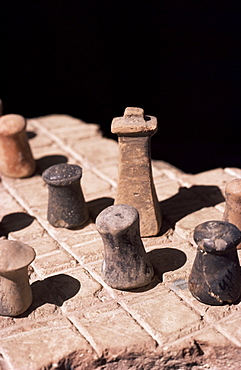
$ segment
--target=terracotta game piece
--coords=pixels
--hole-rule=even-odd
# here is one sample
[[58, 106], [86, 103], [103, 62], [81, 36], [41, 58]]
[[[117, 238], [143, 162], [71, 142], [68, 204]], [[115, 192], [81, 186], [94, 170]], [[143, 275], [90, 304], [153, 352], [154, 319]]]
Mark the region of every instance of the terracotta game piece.
[[237, 227], [229, 222], [221, 221], [209, 221], [201, 224], [196, 227], [194, 233], [194, 239], [198, 247], [196, 256], [189, 279], [189, 288], [194, 297], [203, 303], [211, 305], [221, 305], [227, 303], [232, 303], [238, 300], [241, 294], [241, 281], [240, 266], [236, 248], [237, 244], [241, 242], [241, 233]]
[[47, 217], [50, 224], [56, 227], [70, 228], [71, 229], [79, 228], [85, 225], [89, 218], [89, 215], [87, 207], [80, 184], [80, 180], [82, 176], [82, 168], [77, 165], [64, 163], [54, 165], [45, 170], [42, 176], [44, 181], [48, 184], [49, 193], [48, 208], [48, 213]]
[[[225, 212], [224, 210], [223, 220], [231, 223], [235, 225], [241, 230], [241, 178], [237, 178], [228, 183], [225, 190], [226, 199]], [[241, 242], [237, 247], [237, 249], [241, 249]]]
[[1, 240], [0, 243], [0, 315], [5, 316], [16, 316], [26, 311], [32, 302], [32, 291], [29, 283], [28, 272], [28, 265], [35, 259], [35, 252], [33, 248], [23, 243], [15, 241], [5, 240]]
[[153, 268], [147, 257], [140, 235], [139, 226], [139, 215], [137, 210], [133, 207], [129, 205], [116, 205], [108, 207], [99, 214], [96, 220], [96, 227], [102, 238], [104, 245], [104, 260], [102, 266], [102, 276], [104, 281], [113, 288], [127, 290], [133, 289], [147, 285], [152, 279], [154, 275]]
[[112, 122], [111, 131], [118, 135], [119, 149], [119, 169], [117, 195], [116, 194], [115, 204], [129, 204], [136, 208], [140, 215], [140, 230], [141, 236], [153, 236], [158, 234], [161, 226], [161, 212], [157, 197], [153, 180], [151, 164], [151, 155], [150, 144], [151, 136], [155, 134], [157, 130], [157, 121], [155, 117], [151, 116], [145, 116], [142, 108], [126, 108], [123, 117], [114, 118]]
[[0, 117], [0, 172], [4, 175], [11, 177], [17, 178], [28, 177], [34, 173], [36, 166], [35, 160], [33, 158], [31, 150], [28, 141], [26, 133], [26, 122], [25, 118], [19, 115], [13, 114], [8, 114]]

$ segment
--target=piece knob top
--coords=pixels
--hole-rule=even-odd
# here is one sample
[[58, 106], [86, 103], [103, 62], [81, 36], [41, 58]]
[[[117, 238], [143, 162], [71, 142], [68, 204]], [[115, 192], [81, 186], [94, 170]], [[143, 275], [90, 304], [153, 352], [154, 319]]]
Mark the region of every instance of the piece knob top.
[[239, 229], [234, 225], [228, 222], [224, 221], [209, 221], [201, 224], [196, 227], [194, 231], [194, 239], [197, 244], [199, 248], [205, 252], [216, 254], [222, 253], [230, 250], [235, 247], [240, 243], [241, 239], [241, 233]]
[[7, 136], [16, 134], [23, 131], [26, 127], [26, 121], [24, 117], [20, 115], [14, 114], [8, 114], [0, 117], [0, 135]]
[[239, 200], [240, 203], [241, 193], [241, 178], [236, 178], [238, 179], [234, 179], [227, 184], [226, 189], [225, 191], [227, 196], [231, 195], [233, 197], [237, 198], [237, 202]]
[[124, 231], [130, 227], [139, 220], [139, 214], [137, 210], [132, 206], [124, 204], [119, 204], [117, 205], [109, 206], [100, 213], [96, 219], [96, 227], [99, 232], [104, 234], [108, 233], [113, 234], [117, 234], [120, 232]]
[[139, 135], [137, 136], [146, 135], [154, 135], [157, 131], [157, 121], [156, 117], [152, 116], [148, 116], [144, 115], [144, 111], [142, 108], [134, 107], [126, 107], [123, 117], [117, 117], [113, 119], [111, 127], [111, 132], [120, 135]]
[[29, 265], [34, 259], [36, 254], [33, 248], [30, 246], [21, 242], [9, 240], [2, 240], [0, 243], [0, 273], [4, 273], [19, 270]]
[[54, 186], [66, 186], [71, 184], [77, 181], [79, 181], [82, 175], [82, 169], [81, 167], [77, 165], [64, 163], [59, 163], [61, 164], [54, 165], [50, 167], [44, 171], [42, 176], [44, 181], [48, 184]]

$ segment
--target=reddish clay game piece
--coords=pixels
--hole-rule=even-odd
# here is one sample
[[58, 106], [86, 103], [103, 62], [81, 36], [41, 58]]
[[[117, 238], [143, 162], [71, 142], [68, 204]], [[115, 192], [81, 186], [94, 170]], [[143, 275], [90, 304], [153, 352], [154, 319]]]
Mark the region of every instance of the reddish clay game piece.
[[[241, 230], [241, 179], [238, 178], [233, 180], [227, 184], [225, 192], [226, 198], [226, 204], [224, 213], [223, 218], [224, 221], [228, 221], [236, 226]], [[237, 249], [241, 249], [241, 242], [237, 247]]]
[[0, 170], [2, 174], [11, 177], [18, 178], [29, 177], [34, 173], [36, 166], [35, 160], [33, 158], [26, 134], [26, 120], [22, 116], [14, 114], [8, 114], [0, 117]]

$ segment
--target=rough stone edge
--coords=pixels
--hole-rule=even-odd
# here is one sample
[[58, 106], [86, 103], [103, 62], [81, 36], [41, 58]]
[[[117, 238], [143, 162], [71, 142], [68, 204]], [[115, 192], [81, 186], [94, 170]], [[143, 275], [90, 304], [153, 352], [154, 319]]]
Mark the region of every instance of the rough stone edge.
[[99, 358], [93, 358], [80, 351], [73, 352], [60, 360], [57, 364], [50, 364], [38, 370], [65, 370], [70, 369], [82, 370], [86, 369], [91, 370], [115, 370], [113, 369], [125, 370], [129, 368], [134, 369], [168, 369], [199, 369], [208, 368], [214, 370], [228, 368], [232, 370], [239, 368], [241, 360], [241, 348], [229, 347], [227, 352], [227, 347], [216, 347], [203, 342], [199, 343], [195, 340], [186, 345], [180, 346], [168, 351], [158, 349], [154, 351], [135, 349], [135, 348], [123, 351], [114, 356], [106, 351]]

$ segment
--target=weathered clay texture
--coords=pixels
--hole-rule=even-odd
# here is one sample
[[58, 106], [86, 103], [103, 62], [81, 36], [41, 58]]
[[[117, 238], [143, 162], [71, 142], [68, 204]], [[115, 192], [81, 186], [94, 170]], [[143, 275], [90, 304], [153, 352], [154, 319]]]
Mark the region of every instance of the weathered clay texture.
[[[76, 231], [63, 228], [54, 228], [46, 221], [47, 205], [47, 192], [40, 175], [18, 180], [3, 175], [0, 185], [0, 231], [10, 239], [18, 240], [31, 245], [36, 250], [37, 256], [31, 267], [31, 284], [34, 300], [29, 309], [17, 318], [0, 316], [0, 368], [23, 370], [62, 368], [67, 366], [75, 368], [77, 362], [89, 369], [82, 351], [87, 351], [92, 360], [97, 356], [99, 367], [122, 366], [115, 360], [122, 358], [121, 354], [130, 353], [133, 360], [133, 348], [138, 355], [150, 351], [153, 355], [167, 348], [171, 351], [167, 357], [174, 356], [174, 346], [181, 355], [178, 369], [185, 367], [183, 360], [188, 360], [187, 368], [199, 364], [205, 356], [207, 368], [213, 365], [210, 356], [217, 356], [215, 366], [219, 369], [238, 370], [240, 361], [235, 361], [230, 354], [234, 348], [240, 352], [241, 347], [240, 304], [217, 306], [208, 306], [200, 302], [191, 295], [187, 282], [196, 253], [190, 228], [194, 230], [197, 225], [208, 220], [222, 220], [224, 210], [223, 187], [234, 178], [241, 177], [241, 170], [236, 168], [215, 169], [194, 175], [187, 175], [165, 162], [157, 161], [153, 163], [153, 173], [158, 197], [165, 220], [162, 235], [143, 239], [147, 254], [154, 267], [160, 282], [155, 279], [145, 287], [132, 291], [114, 290], [101, 282], [101, 264], [103, 260], [103, 243], [93, 222]], [[115, 168], [118, 143], [98, 137], [82, 122], [71, 117], [57, 115], [28, 120], [28, 129], [37, 134], [30, 142], [35, 158], [58, 154], [83, 167], [82, 187], [92, 213], [94, 217], [113, 202], [116, 181], [111, 168]], [[230, 359], [224, 364], [219, 361], [223, 353], [213, 351], [216, 346], [223, 346], [223, 352]], [[93, 160], [93, 139], [97, 148], [103, 148]], [[144, 368], [158, 368], [158, 364], [147, 364], [146, 359], [141, 363]], [[191, 347], [189, 358], [187, 350], [190, 343], [195, 343], [197, 356]], [[28, 218], [24, 221], [23, 212], [36, 219], [30, 224]], [[134, 365], [125, 359], [122, 367], [127, 369]], [[75, 132], [79, 133], [77, 146]], [[160, 369], [163, 363], [167, 368], [169, 363], [161, 362]], [[70, 356], [74, 362], [69, 362]]]
[[140, 232], [141, 236], [153, 236], [158, 234], [161, 226], [161, 214], [153, 180], [151, 164], [151, 154], [150, 143], [151, 137], [157, 130], [157, 121], [155, 117], [151, 116], [145, 116], [142, 108], [125, 108], [124, 117], [118, 117], [113, 119], [111, 129], [112, 133], [118, 134], [119, 148], [119, 169], [117, 194], [115, 200], [115, 204], [127, 204], [131, 205], [137, 209], [140, 215]]
[[35, 252], [33, 248], [23, 243], [7, 240], [1, 240], [0, 243], [0, 315], [7, 316], [16, 316], [26, 311], [32, 302], [32, 292], [28, 278], [28, 265], [35, 259]]
[[65, 163], [61, 163], [50, 167], [43, 172], [43, 179], [48, 185], [49, 192], [48, 211], [47, 219], [53, 227], [74, 228], [79, 228], [84, 225], [85, 225], [89, 217], [88, 211], [80, 184], [80, 180], [82, 176], [82, 168], [77, 165], [73, 165]]
[[241, 241], [241, 233], [235, 225], [222, 221], [209, 221], [201, 224], [196, 227], [194, 233], [194, 239], [198, 246], [197, 253], [191, 272], [189, 279], [189, 288], [194, 297], [204, 303], [212, 305], [220, 305], [237, 301], [241, 294], [241, 278], [239, 261], [236, 248], [237, 244]]
[[[228, 183], [225, 190], [226, 199], [225, 212], [224, 210], [223, 220], [231, 223], [235, 225], [241, 230], [241, 179], [237, 178]], [[241, 249], [241, 242], [237, 247], [237, 249]]]
[[140, 235], [139, 228], [139, 215], [137, 210], [133, 207], [129, 205], [115, 205], [107, 208], [99, 214], [96, 220], [96, 227], [103, 240], [105, 253], [102, 268], [102, 275], [105, 282], [113, 288], [120, 289], [131, 289], [147, 285], [152, 279], [154, 275], [153, 268], [147, 257]]
[[16, 178], [29, 177], [34, 173], [36, 166], [35, 160], [33, 158], [31, 150], [28, 141], [26, 133], [26, 120], [22, 116], [14, 114], [8, 114], [0, 117], [0, 169], [1, 173], [7, 176]]

